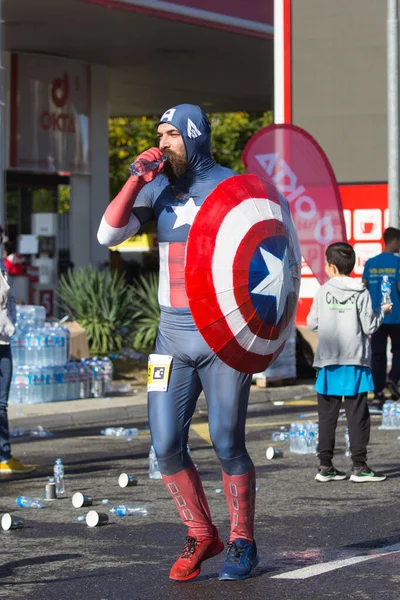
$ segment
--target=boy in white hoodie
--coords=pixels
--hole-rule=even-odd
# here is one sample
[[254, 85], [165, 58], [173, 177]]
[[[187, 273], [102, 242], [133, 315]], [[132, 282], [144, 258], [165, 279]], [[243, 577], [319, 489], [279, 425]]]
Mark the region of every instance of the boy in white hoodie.
[[383, 481], [386, 477], [375, 473], [366, 463], [367, 453], [370, 431], [370, 418], [367, 400], [368, 391], [372, 391], [374, 387], [370, 365], [370, 347], [369, 336], [377, 330], [381, 323], [385, 314], [391, 311], [391, 304], [383, 305], [377, 310], [373, 312], [370, 294], [362, 283], [350, 277], [355, 263], [355, 254], [353, 248], [347, 243], [339, 242], [330, 245], [326, 250], [325, 271], [330, 279], [317, 290], [307, 321], [308, 327], [314, 331], [318, 331], [319, 341], [316, 349], [313, 366], [317, 369], [317, 377], [315, 386], [318, 396], [319, 438], [318, 453], [320, 464], [315, 480], [322, 482], [346, 479], [346, 474], [337, 470], [332, 464], [335, 442], [335, 435], [341, 403], [343, 398], [347, 418], [351, 453], [353, 465], [349, 479], [354, 482]]

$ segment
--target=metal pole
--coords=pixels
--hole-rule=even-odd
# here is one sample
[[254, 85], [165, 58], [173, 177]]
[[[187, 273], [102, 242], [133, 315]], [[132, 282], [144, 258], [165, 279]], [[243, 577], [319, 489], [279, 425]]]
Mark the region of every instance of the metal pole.
[[284, 123], [284, 105], [285, 101], [284, 94], [284, 9], [283, 0], [274, 0], [274, 124], [280, 124]]
[[390, 226], [397, 228], [399, 227], [399, 86], [398, 28], [398, 4], [397, 0], [388, 0], [387, 25], [387, 75], [388, 119], [387, 123], [388, 129], [388, 187], [389, 221]]
[[[5, 138], [4, 113], [4, 91], [3, 93], [4, 86], [3, 45], [3, 38], [4, 28], [3, 13], [2, 0], [0, 0], [0, 225], [5, 229], [5, 216], [4, 185], [4, 166], [5, 162], [4, 160]], [[1, 254], [0, 259], [3, 259]]]

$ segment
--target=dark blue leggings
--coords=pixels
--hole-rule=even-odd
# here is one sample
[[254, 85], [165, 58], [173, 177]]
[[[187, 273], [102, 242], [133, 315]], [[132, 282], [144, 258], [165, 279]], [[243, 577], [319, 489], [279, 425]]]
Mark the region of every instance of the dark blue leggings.
[[172, 475], [193, 464], [186, 450], [190, 424], [200, 392], [204, 390], [207, 403], [210, 435], [214, 448], [223, 469], [229, 475], [238, 475], [249, 472], [254, 466], [247, 452], [245, 442], [245, 424], [251, 380], [251, 375], [241, 373], [224, 364], [208, 346], [195, 326], [190, 314], [174, 314], [162, 311], [155, 353], [173, 356], [167, 392], [149, 391], [148, 411], [152, 441], [158, 460], [161, 472], [166, 475]]
[[0, 345], [0, 461], [5, 460], [9, 460], [11, 456], [10, 442], [9, 437], [8, 412], [7, 414], [9, 392], [11, 383], [12, 371], [12, 359], [10, 345]]

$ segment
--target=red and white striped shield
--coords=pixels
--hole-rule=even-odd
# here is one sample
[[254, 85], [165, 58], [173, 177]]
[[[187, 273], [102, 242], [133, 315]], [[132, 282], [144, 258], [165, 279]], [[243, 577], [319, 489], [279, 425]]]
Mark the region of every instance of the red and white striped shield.
[[272, 184], [254, 175], [238, 175], [223, 181], [204, 201], [190, 229], [187, 247], [185, 274], [186, 290], [192, 315], [199, 330], [210, 347], [226, 364], [241, 372], [252, 373], [263, 371], [281, 352], [292, 331], [299, 291], [301, 256], [296, 231], [292, 220], [288, 203]]

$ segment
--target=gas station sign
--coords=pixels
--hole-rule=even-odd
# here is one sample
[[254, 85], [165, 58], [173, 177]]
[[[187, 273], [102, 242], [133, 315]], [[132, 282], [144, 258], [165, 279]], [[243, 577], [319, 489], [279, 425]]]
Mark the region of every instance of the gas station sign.
[[89, 124], [90, 120], [89, 99], [89, 67], [86, 63], [59, 58], [26, 54], [13, 54], [11, 60], [11, 104], [10, 167], [45, 172], [67, 172], [75, 174], [86, 174], [90, 172], [89, 157]]

